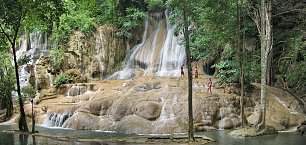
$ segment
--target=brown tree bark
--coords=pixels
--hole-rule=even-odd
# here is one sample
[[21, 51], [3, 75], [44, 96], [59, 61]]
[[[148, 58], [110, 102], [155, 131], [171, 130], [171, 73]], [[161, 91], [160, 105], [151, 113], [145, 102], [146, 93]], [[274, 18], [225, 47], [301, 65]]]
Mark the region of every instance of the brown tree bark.
[[191, 67], [190, 52], [189, 41], [188, 18], [188, 8], [187, 10], [188, 4], [188, 0], [184, 0], [184, 6], [183, 4], [184, 10], [184, 34], [186, 45], [185, 47], [187, 63], [188, 73], [188, 106], [189, 124], [188, 137], [189, 141], [194, 141], [193, 124], [193, 118], [192, 101], [192, 78]]
[[19, 105], [20, 109], [20, 113], [19, 126], [19, 130], [23, 131], [28, 132], [28, 130], [25, 113], [24, 111], [24, 107], [23, 100], [21, 94], [20, 84], [19, 77], [18, 67], [16, 55], [16, 41], [20, 26], [22, 21], [23, 15], [20, 15], [18, 20], [17, 25], [15, 28], [14, 32], [13, 39], [10, 39], [10, 37], [5, 31], [3, 27], [1, 25], [1, 30], [6, 37], [10, 43], [13, 51], [13, 56], [15, 71], [16, 78], [17, 90]]

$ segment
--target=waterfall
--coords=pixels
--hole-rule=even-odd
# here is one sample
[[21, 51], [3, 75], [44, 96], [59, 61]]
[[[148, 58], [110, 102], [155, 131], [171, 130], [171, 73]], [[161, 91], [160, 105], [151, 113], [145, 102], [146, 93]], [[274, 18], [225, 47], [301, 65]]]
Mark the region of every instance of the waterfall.
[[95, 51], [95, 56], [94, 56], [97, 61], [97, 62], [99, 66], [100, 72], [99, 76], [100, 74], [100, 79], [103, 79], [104, 75], [103, 77], [104, 74], [102, 73], [105, 71], [105, 67], [103, 63], [102, 62], [100, 54], [102, 49], [106, 46], [104, 46], [103, 37], [103, 33], [101, 29], [99, 29], [98, 32], [98, 36], [96, 40], [95, 50], [96, 52]]
[[185, 51], [181, 45], [179, 41], [182, 35], [176, 36], [174, 35], [175, 27], [170, 24], [169, 15], [169, 11], [167, 10], [163, 13], [159, 12], [151, 13], [149, 16], [148, 20], [145, 21], [144, 32], [142, 38], [141, 43], [136, 45], [131, 51], [129, 55], [126, 58], [122, 69], [109, 77], [109, 79], [129, 79], [135, 77], [135, 68], [138, 67], [142, 68], [145, 72], [144, 75], [153, 76], [179, 76], [180, 72], [179, 66], [185, 62]]
[[239, 123], [239, 118], [236, 112], [236, 110], [232, 103], [231, 104], [228, 100], [224, 99], [225, 103], [222, 108], [221, 106], [219, 110], [220, 112], [220, 116], [221, 118], [219, 124], [219, 129], [222, 130], [231, 128], [235, 128], [239, 125], [240, 121]]
[[28, 64], [22, 64], [19, 69], [20, 77], [19, 75], [20, 80], [20, 84], [21, 88], [23, 88], [28, 85], [30, 75], [30, 71], [28, 67], [28, 65], [34, 65], [34, 73], [36, 73], [36, 66], [43, 55], [48, 55], [49, 52], [48, 47], [48, 40], [47, 33], [45, 33], [38, 31], [34, 31], [30, 33], [30, 47], [28, 51], [27, 48], [27, 40], [24, 33], [21, 37], [21, 43], [20, 47], [16, 53], [16, 57], [18, 61], [19, 60], [24, 57], [28, 57], [29, 58], [29, 62], [26, 63]]
[[86, 93], [87, 89], [85, 86], [72, 86], [67, 92], [67, 96], [76, 96], [81, 95], [85, 93]]
[[147, 32], [148, 26], [148, 21], [146, 21], [145, 24], [145, 31], [142, 38], [142, 42], [134, 47], [128, 57], [126, 58], [123, 69], [120, 71], [116, 72], [108, 78], [111, 79], [126, 79], [134, 77], [135, 70], [134, 65], [135, 59], [134, 59], [136, 54], [144, 43], [146, 39]]
[[159, 131], [163, 128], [172, 127], [170, 126], [177, 123], [176, 118], [177, 120], [177, 116], [175, 116], [175, 106], [177, 105], [178, 101], [178, 94], [176, 94], [172, 97], [173, 96], [163, 97], [162, 95], [161, 100], [162, 106], [160, 116], [157, 120], [157, 121], [152, 124], [156, 128], [153, 131], [153, 133], [155, 133]]
[[72, 113], [71, 113], [67, 111], [68, 112], [61, 113], [51, 112], [51, 110], [48, 110], [46, 116], [42, 125], [42, 126], [49, 127], [62, 127], [62, 126], [67, 119], [72, 116]]
[[48, 78], [48, 82], [50, 87], [53, 86], [53, 77], [51, 73], [47, 73], [49, 72], [46, 70], [47, 78]]
[[168, 11], [165, 12], [165, 13], [167, 25], [167, 36], [161, 52], [160, 51], [158, 63], [159, 65], [156, 74], [158, 76], [179, 76], [180, 72], [180, 65], [184, 63], [185, 59], [185, 49], [179, 44], [179, 40], [178, 39], [183, 36], [176, 37], [174, 34], [175, 29], [176, 25], [172, 26], [170, 23]]

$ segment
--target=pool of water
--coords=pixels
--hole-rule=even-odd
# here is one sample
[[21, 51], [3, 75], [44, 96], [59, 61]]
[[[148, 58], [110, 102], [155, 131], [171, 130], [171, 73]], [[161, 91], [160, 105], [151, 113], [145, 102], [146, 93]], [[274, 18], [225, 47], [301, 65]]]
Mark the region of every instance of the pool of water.
[[[2, 131], [14, 130], [18, 130], [18, 127], [15, 125], [0, 125], [0, 145], [36, 145], [34, 144], [41, 145], [96, 145], [113, 145], [134, 144], [138, 143], [128, 143], [120, 140], [116, 141], [107, 140], [111, 138], [115, 140], [117, 139], [124, 138], [137, 137], [137, 134], [127, 134], [107, 132], [103, 132], [83, 130], [74, 130], [59, 128], [52, 128], [36, 127], [36, 128], [42, 136], [40, 135], [34, 135], [36, 136], [31, 135], [16, 133], [8, 133]], [[75, 139], [77, 139], [84, 139], [81, 141]], [[31, 129], [30, 125], [28, 129]]]
[[216, 142], [212, 142], [206, 145], [306, 145], [306, 135], [302, 136], [299, 134], [295, 132], [281, 132], [278, 134], [272, 135], [268, 135], [256, 137], [233, 137], [228, 135], [229, 131], [214, 131], [210, 132], [203, 132], [198, 134], [203, 134], [216, 140]]
[[[85, 130], [73, 130], [58, 128], [52, 128], [36, 127], [40, 134], [48, 135], [50, 137], [36, 135], [36, 136], [22, 134], [16, 133], [6, 133], [2, 131], [9, 130], [16, 130], [19, 128], [15, 125], [0, 125], [0, 145], [42, 145], [40, 144], [47, 145], [123, 145], [127, 144], [131, 145], [133, 144], [142, 145], [146, 145], [145, 143], [120, 141], [121, 139], [134, 138], [142, 138], [145, 136], [133, 134], [126, 134], [110, 132], [87, 131]], [[274, 135], [270, 135], [255, 137], [240, 138], [229, 136], [228, 133], [230, 131], [214, 131], [210, 132], [198, 132], [194, 134], [199, 135], [205, 135], [216, 140], [216, 142], [212, 142], [207, 145], [306, 145], [306, 137], [294, 132], [285, 132]], [[65, 138], [57, 138], [59, 137], [67, 137]], [[82, 141], [75, 139], [83, 139]], [[177, 143], [173, 145], [178, 145]], [[69, 140], [66, 138], [69, 137]]]

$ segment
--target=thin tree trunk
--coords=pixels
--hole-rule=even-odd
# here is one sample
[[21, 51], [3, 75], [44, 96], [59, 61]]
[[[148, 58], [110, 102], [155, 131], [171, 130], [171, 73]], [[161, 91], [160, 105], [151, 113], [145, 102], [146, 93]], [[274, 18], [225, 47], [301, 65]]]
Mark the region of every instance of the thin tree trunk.
[[189, 126], [188, 135], [189, 141], [194, 141], [193, 126], [193, 118], [192, 101], [192, 81], [191, 64], [190, 55], [189, 40], [188, 20], [188, 8], [187, 10], [188, 4], [188, 0], [184, 0], [184, 26], [185, 24], [184, 35], [186, 44], [186, 48], [185, 51], [186, 51], [188, 74], [188, 106], [189, 122]]
[[16, 55], [15, 45], [17, 37], [17, 36], [19, 29], [22, 17], [20, 17], [19, 23], [17, 24], [19, 24], [16, 28], [12, 43], [11, 43], [13, 51], [14, 62], [16, 78], [17, 88], [18, 97], [20, 110], [19, 128], [19, 130], [23, 131], [28, 132], [28, 130], [24, 108], [23, 100], [21, 95], [21, 91], [19, 77], [18, 67]]
[[[243, 39], [242, 50], [242, 54], [241, 58], [242, 62], [241, 73], [241, 83], [242, 81], [241, 86], [241, 100], [239, 101], [244, 102], [244, 77], [245, 79], [244, 72], [244, 65], [245, 49], [245, 31], [243, 31]], [[242, 125], [243, 123], [242, 128], [243, 126], [248, 124], [248, 122], [244, 113], [244, 106], [242, 103], [241, 109]]]
[[[13, 56], [15, 71], [17, 87], [17, 91], [19, 103], [20, 111], [19, 128], [19, 130], [23, 131], [28, 132], [28, 130], [25, 113], [24, 110], [23, 100], [22, 99], [20, 86], [18, 70], [18, 67], [16, 55], [16, 48], [15, 50], [16, 45], [16, 41], [20, 26], [21, 26], [22, 20], [25, 15], [26, 15], [26, 11], [25, 13], [22, 13], [19, 15], [18, 22], [15, 28], [14, 33], [13, 40], [9, 38], [11, 37], [7, 34], [1, 24], [0, 26], [1, 30], [10, 43], [12, 47], [13, 52]], [[22, 10], [22, 9], [23, 8], [19, 9]]]
[[241, 5], [240, 4], [240, 0], [237, 0], [236, 4], [237, 10], [237, 42], [237, 56], [239, 59], [240, 75], [240, 85], [241, 89], [240, 94], [241, 95], [240, 100], [240, 108], [241, 126], [244, 127], [244, 105], [243, 107], [244, 99], [244, 91], [243, 86], [244, 88], [243, 69], [243, 59], [241, 53], [241, 24], [240, 13], [240, 9]]
[[18, 96], [20, 111], [20, 115], [19, 126], [19, 130], [23, 131], [28, 132], [28, 129], [25, 115], [23, 101], [21, 94], [20, 84], [18, 71], [18, 67], [16, 57], [15, 44], [11, 47], [13, 48], [14, 61], [15, 69], [16, 79], [17, 87], [17, 91], [19, 98]]

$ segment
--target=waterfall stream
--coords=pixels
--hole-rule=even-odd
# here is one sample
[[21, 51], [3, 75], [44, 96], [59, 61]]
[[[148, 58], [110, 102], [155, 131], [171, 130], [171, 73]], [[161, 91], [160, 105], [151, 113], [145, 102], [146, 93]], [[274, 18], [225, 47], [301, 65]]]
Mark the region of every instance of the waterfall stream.
[[[20, 61], [20, 59], [26, 58], [26, 56], [29, 60], [29, 62], [25, 63], [22, 64], [19, 69], [20, 77], [19, 75], [20, 80], [20, 84], [21, 88], [23, 88], [27, 86], [29, 82], [29, 78], [31, 74], [31, 71], [28, 65], [34, 65], [34, 73], [36, 73], [36, 66], [41, 58], [43, 56], [48, 55], [49, 51], [48, 48], [48, 40], [47, 33], [43, 33], [39, 31], [33, 31], [29, 36], [30, 42], [29, 40], [30, 45], [26, 44], [28, 43], [27, 37], [26, 39], [25, 34], [22, 35], [20, 44], [19, 49], [16, 53], [17, 60]], [[30, 46], [30, 48], [27, 48], [27, 46]]]
[[135, 77], [135, 68], [138, 67], [144, 69], [144, 75], [153, 76], [179, 76], [180, 69], [179, 66], [185, 62], [185, 51], [178, 41], [182, 38], [181, 34], [177, 36], [174, 35], [176, 25], [171, 25], [169, 18], [169, 11], [167, 10], [163, 13], [158, 12], [150, 14], [148, 20], [145, 21], [144, 32], [142, 38], [141, 43], [136, 45], [131, 51], [129, 55], [126, 57], [123, 68], [119, 71], [110, 76], [109, 79], [129, 79]]

